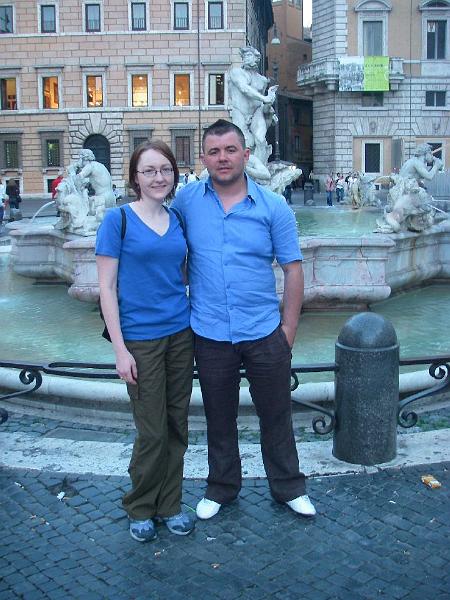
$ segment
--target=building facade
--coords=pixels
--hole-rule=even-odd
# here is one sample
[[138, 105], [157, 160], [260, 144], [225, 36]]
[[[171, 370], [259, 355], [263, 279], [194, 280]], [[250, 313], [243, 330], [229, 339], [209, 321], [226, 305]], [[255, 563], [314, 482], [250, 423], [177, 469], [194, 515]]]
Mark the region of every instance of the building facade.
[[65, 168], [83, 147], [93, 149], [97, 159], [109, 168], [114, 182], [120, 187], [125, 184], [129, 157], [136, 145], [151, 137], [162, 139], [172, 147], [181, 170], [192, 168], [200, 170], [200, 142], [203, 129], [219, 117], [228, 117], [226, 73], [231, 66], [240, 64], [239, 47], [252, 44], [264, 55], [268, 29], [273, 23], [271, 0], [189, 0], [181, 2], [170, 0], [133, 1], [129, 0], [0, 0], [0, 176], [17, 180], [24, 195], [47, 193], [59, 170]]
[[[303, 29], [303, 0], [272, 0], [275, 26], [271, 28], [268, 35], [267, 56], [267, 74], [273, 81], [279, 85], [278, 95], [279, 135], [279, 149], [280, 159], [299, 165], [307, 177], [312, 167], [312, 103], [311, 98], [304, 94], [297, 86], [297, 71], [300, 65], [311, 63], [311, 41], [304, 40]], [[269, 142], [275, 147], [275, 132], [272, 128], [268, 136]]]
[[[330, 172], [355, 170], [373, 174], [387, 174], [399, 169], [402, 163], [409, 158], [417, 145], [426, 142], [431, 144], [436, 155], [443, 159], [445, 169], [450, 167], [450, 116], [449, 103], [450, 59], [450, 1], [372, 0], [313, 0], [312, 62], [298, 70], [298, 86], [313, 98], [314, 157], [314, 172], [321, 175]], [[370, 81], [366, 66], [372, 61], [383, 63], [378, 57], [385, 57], [385, 83]], [[343, 84], [349, 81], [349, 69], [353, 69], [354, 81], [347, 87]]]

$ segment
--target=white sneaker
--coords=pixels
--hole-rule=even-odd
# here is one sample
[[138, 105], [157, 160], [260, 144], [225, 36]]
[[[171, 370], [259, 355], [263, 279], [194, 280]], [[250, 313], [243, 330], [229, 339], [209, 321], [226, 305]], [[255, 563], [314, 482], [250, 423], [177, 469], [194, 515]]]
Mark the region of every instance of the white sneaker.
[[197, 517], [200, 519], [206, 520], [211, 518], [215, 516], [219, 511], [222, 505], [212, 500], [206, 498], [202, 498], [197, 505], [196, 510]]
[[304, 516], [312, 516], [316, 515], [316, 510], [314, 506], [307, 495], [303, 495], [296, 498], [290, 501], [287, 501], [286, 504], [295, 512], [300, 514]]

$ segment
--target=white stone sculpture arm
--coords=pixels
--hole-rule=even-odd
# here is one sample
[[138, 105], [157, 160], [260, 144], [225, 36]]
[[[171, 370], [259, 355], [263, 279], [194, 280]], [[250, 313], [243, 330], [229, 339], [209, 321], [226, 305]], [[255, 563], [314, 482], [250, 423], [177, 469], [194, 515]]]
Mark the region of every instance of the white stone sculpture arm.
[[260, 101], [266, 104], [273, 104], [275, 100], [278, 87], [277, 85], [269, 87], [266, 97], [260, 93], [250, 85], [247, 83], [244, 70], [240, 68], [236, 68], [231, 70], [229, 75], [230, 81], [235, 86], [244, 94], [252, 98]]
[[419, 159], [415, 159], [413, 164], [409, 165], [406, 169], [400, 169], [400, 175], [405, 177], [422, 178], [420, 179], [432, 180], [439, 169], [442, 165], [442, 161], [438, 158], [434, 158], [433, 167], [429, 170], [426, 164]]

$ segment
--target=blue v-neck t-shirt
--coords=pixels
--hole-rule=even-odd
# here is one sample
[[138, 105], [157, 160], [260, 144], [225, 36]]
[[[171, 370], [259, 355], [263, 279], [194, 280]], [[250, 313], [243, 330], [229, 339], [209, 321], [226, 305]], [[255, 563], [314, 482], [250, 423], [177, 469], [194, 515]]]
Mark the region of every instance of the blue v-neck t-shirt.
[[165, 235], [160, 235], [145, 224], [129, 205], [125, 205], [126, 221], [126, 231], [123, 241], [121, 237], [122, 216], [119, 208], [110, 209], [106, 214], [97, 232], [96, 255], [108, 256], [119, 259], [118, 272], [118, 298], [121, 330], [125, 340], [147, 340], [161, 338], [181, 331], [189, 326], [189, 307], [182, 269], [186, 254], [186, 243], [178, 219], [173, 213], [169, 212], [170, 223]]

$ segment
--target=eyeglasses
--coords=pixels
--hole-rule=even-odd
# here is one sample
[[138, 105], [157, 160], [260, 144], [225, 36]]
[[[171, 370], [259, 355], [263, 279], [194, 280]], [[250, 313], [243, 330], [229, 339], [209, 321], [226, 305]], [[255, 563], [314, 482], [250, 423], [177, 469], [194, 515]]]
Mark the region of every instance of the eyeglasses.
[[164, 167], [158, 170], [156, 169], [147, 169], [143, 171], [138, 171], [137, 169], [137, 173], [144, 175], [144, 177], [149, 178], [155, 178], [158, 172], [164, 177], [170, 177], [173, 173], [173, 168], [171, 167]]

